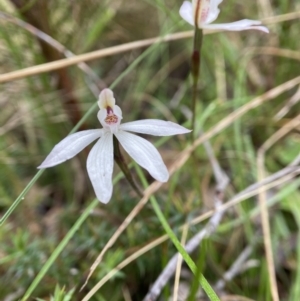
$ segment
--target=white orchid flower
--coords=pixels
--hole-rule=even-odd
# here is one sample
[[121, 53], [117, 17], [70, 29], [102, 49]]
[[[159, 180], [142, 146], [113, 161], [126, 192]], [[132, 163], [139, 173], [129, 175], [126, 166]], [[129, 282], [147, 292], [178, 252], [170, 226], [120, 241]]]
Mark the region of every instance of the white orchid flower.
[[220, 12], [218, 5], [224, 0], [192, 0], [192, 2], [188, 1], [184, 1], [181, 7], [179, 12], [182, 18], [186, 21], [192, 25], [202, 29], [218, 29], [230, 31], [234, 31], [251, 30], [251, 29], [258, 30], [268, 33], [270, 31], [264, 26], [257, 26], [261, 24], [260, 21], [245, 19], [238, 21], [230, 23], [216, 24], [209, 24], [216, 20]]
[[141, 166], [146, 169], [150, 173], [152, 177], [161, 182], [166, 182], [169, 177], [168, 171], [157, 149], [149, 142], [145, 139], [128, 132], [132, 132], [160, 136], [169, 136], [179, 134], [184, 134], [191, 131], [173, 122], [151, 119], [135, 121], [121, 124], [122, 112], [119, 106], [115, 105], [115, 100], [113, 96], [113, 92], [109, 89], [104, 89], [100, 94], [98, 103], [100, 110], [97, 116], [104, 129], [84, 130], [68, 136], [55, 146], [48, 156], [38, 168], [48, 168], [59, 164], [75, 156], [89, 144], [98, 138], [100, 138], [94, 146], [88, 156], [87, 163], [87, 170], [97, 197], [102, 203], [108, 203], [112, 195], [113, 188], [112, 179], [114, 161], [113, 138], [114, 134], [127, 153]]

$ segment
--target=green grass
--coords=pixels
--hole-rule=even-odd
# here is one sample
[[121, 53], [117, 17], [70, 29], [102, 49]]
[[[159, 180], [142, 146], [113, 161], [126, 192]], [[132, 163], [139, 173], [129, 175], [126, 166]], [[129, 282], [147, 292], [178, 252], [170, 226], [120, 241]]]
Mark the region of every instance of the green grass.
[[[0, 300], [81, 300], [102, 278], [127, 257], [167, 232], [170, 239], [137, 258], [106, 283], [91, 300], [102, 301], [125, 300], [126, 291], [134, 301], [142, 300], [168, 261], [180, 246], [181, 233], [180, 226], [212, 208], [212, 192], [215, 186], [212, 168], [202, 145], [198, 147], [183, 166], [159, 189], [108, 251], [83, 291], [79, 292], [91, 266], [105, 245], [139, 200], [116, 165], [114, 171], [114, 194], [107, 206], [97, 202], [86, 171], [86, 160], [90, 147], [70, 161], [42, 172], [36, 169], [56, 143], [73, 131], [100, 127], [96, 114], [96, 101], [87, 84], [87, 78], [78, 67], [68, 67], [65, 78], [71, 86], [67, 93], [57, 86], [58, 77], [55, 71], [0, 84]], [[253, 47], [268, 47], [296, 50], [300, 48], [298, 18], [270, 25], [270, 35], [254, 31], [206, 35], [203, 39], [200, 94], [196, 117], [198, 130], [208, 131], [221, 120], [257, 96], [299, 75], [299, 62], [293, 59], [263, 54], [262, 50], [254, 55], [248, 50]], [[117, 102], [123, 111], [124, 122], [133, 120], [149, 118], [168, 120], [190, 127], [191, 80], [189, 73], [193, 38], [189, 38], [117, 54], [87, 63], [99, 77], [99, 87], [113, 87]], [[85, 1], [65, 2], [49, 1], [47, 19], [50, 35], [76, 54], [83, 53], [129, 42], [191, 29], [177, 14], [182, 1]], [[199, 248], [185, 260], [197, 276], [194, 264], [201, 263], [201, 272], [212, 287], [230, 267], [246, 246], [253, 245], [253, 251], [247, 263], [251, 266], [226, 283], [224, 295], [238, 295], [254, 300], [272, 301], [260, 221], [260, 212], [257, 197], [253, 197], [227, 210], [216, 232], [205, 240], [205, 249]], [[246, 114], [210, 140], [217, 159], [231, 181], [225, 192], [224, 202], [257, 181], [257, 151], [267, 139], [298, 115], [298, 103], [279, 122], [273, 118], [296, 91], [294, 87]], [[280, 300], [285, 301], [300, 300], [299, 281], [300, 277], [299, 202], [299, 179], [293, 179], [271, 189], [268, 194], [271, 235]], [[0, 18], [0, 74], [47, 62], [49, 59], [42, 50], [37, 38], [16, 25]], [[294, 160], [300, 150], [297, 126], [267, 151], [265, 159], [267, 175], [278, 172]], [[221, 4], [220, 22], [229, 22], [245, 18], [257, 19], [262, 15], [259, 7], [227, 0]], [[191, 144], [188, 136], [167, 138], [146, 137], [158, 147], [166, 165], [171, 166], [176, 160], [176, 155]], [[6, 0], [0, 3], [0, 10], [29, 22], [24, 12], [37, 11], [34, 1], [19, 11]], [[273, 14], [280, 15], [300, 10], [298, 5], [285, 0], [274, 2]], [[181, 283], [190, 283], [193, 289], [188, 300], [194, 299], [195, 291], [199, 286], [184, 263]], [[153, 180], [143, 169], [143, 176], [134, 168], [130, 168], [139, 186]], [[162, 300], [168, 300], [173, 292], [173, 277], [161, 295]], [[204, 222], [189, 226], [188, 239], [205, 227]], [[225, 89], [226, 99], [219, 88], [222, 84]], [[220, 55], [224, 57], [224, 65], [219, 63]], [[81, 122], [73, 122], [77, 113]], [[68, 102], [71, 96], [76, 102]], [[44, 21], [40, 12], [40, 22]]]

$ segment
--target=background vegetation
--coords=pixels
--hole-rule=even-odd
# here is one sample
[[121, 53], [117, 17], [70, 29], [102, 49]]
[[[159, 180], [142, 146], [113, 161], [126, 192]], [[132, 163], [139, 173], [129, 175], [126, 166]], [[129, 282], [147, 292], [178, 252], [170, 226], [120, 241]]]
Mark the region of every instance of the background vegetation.
[[[102, 279], [127, 257], [134, 254], [134, 260], [103, 285], [91, 300], [142, 300], [176, 250], [169, 239], [156, 246], [150, 244], [165, 233], [149, 202], [145, 205], [105, 255], [84, 289], [79, 292], [93, 263], [111, 237], [140, 200], [115, 166], [115, 184], [113, 197], [108, 205], [94, 203], [94, 193], [87, 175], [85, 164], [90, 147], [70, 161], [36, 175], [38, 166], [56, 143], [66, 136], [96, 102], [94, 92], [112, 84], [126, 70], [125, 76], [115, 83], [114, 92], [118, 103], [122, 108], [125, 121], [148, 118], [171, 120], [190, 128], [191, 112], [191, 79], [189, 75], [192, 46], [192, 32], [185, 38], [111, 54], [88, 62], [84, 72], [75, 65], [65, 68], [2, 82], [0, 86], [0, 215], [5, 218], [0, 227], [0, 300], [10, 301], [21, 299], [31, 284], [32, 290], [25, 299], [62, 300], [81, 300]], [[220, 5], [221, 13], [218, 22], [229, 22], [246, 18], [263, 20], [270, 30], [270, 35], [255, 31], [208, 34], [203, 40], [200, 94], [197, 115], [197, 137], [200, 129], [211, 135], [210, 141], [214, 154], [230, 181], [221, 198], [225, 204], [249, 186], [285, 169], [299, 154], [299, 90], [300, 31], [299, 27], [300, 7], [298, 1], [278, 0], [261, 0], [250, 2], [227, 0]], [[291, 301], [300, 300], [300, 192], [297, 166], [278, 176], [266, 193], [259, 191], [232, 206], [227, 208], [215, 231], [191, 255], [211, 285], [217, 288], [222, 300], [273, 300], [269, 282], [271, 268], [266, 259], [264, 240], [271, 238], [279, 299]], [[0, 0], [0, 74], [61, 59], [67, 54], [56, 48], [54, 40], [47, 44], [39, 39], [40, 32], [30, 33], [28, 23], [47, 34], [76, 55], [144, 39], [161, 36], [192, 29], [179, 16], [178, 11], [181, 4], [179, 0], [110, 1]], [[163, 139], [148, 137], [158, 148], [167, 165], [175, 170], [170, 180], [154, 192], [160, 207], [179, 240], [188, 240], [205, 227], [207, 220], [187, 226], [182, 233], [180, 226], [213, 209], [215, 188], [214, 171], [202, 143], [187, 155], [188, 160], [182, 166], [177, 166], [179, 154], [192, 144], [188, 136]], [[190, 286], [195, 287], [196, 295], [190, 294], [189, 300], [204, 300], [200, 290], [193, 280], [193, 276], [183, 262], [178, 299], [173, 298], [173, 277], [160, 295], [161, 300], [188, 300]], [[269, 238], [263, 235], [260, 213], [264, 199], [267, 203], [271, 233]], [[237, 274], [233, 274], [218, 288], [217, 284], [246, 249], [248, 254], [237, 266]], [[234, 118], [233, 113], [275, 87], [256, 108], [246, 107], [244, 114]], [[95, 111], [79, 125], [79, 130], [100, 127]], [[7, 219], [5, 215], [18, 196], [19, 202]], [[142, 179], [135, 165], [132, 171], [141, 187]], [[134, 253], [148, 245], [150, 250], [142, 256]], [[229, 126], [222, 125], [214, 132], [215, 126], [226, 119]], [[33, 178], [32, 184], [26, 194], [21, 192]], [[288, 89], [279, 85], [294, 79]], [[69, 232], [81, 217], [77, 231]], [[58, 244], [67, 237], [68, 241], [57, 250]], [[41, 270], [46, 273], [37, 281], [36, 277]], [[51, 254], [55, 260], [45, 265]], [[145, 173], [148, 183], [154, 181]], [[86, 209], [91, 205], [95, 207], [91, 212]]]

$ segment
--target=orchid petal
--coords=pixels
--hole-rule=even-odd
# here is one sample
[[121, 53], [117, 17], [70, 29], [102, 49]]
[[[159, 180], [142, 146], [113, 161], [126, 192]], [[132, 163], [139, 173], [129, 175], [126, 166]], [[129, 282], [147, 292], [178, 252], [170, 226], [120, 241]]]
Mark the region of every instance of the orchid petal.
[[180, 8], [179, 13], [182, 18], [187, 22], [193, 26], [194, 26], [194, 22], [193, 9], [192, 3], [188, 1], [184, 1]]
[[220, 12], [220, 9], [218, 7], [222, 2], [224, 0], [211, 0], [209, 9], [208, 14], [205, 21], [202, 23], [207, 24], [208, 24], [216, 20]]
[[169, 121], [165, 121], [153, 119], [144, 119], [146, 120], [141, 120], [125, 123], [120, 125], [119, 129], [125, 131], [135, 132], [138, 133], [159, 136], [168, 136], [180, 134], [183, 134], [191, 132], [191, 130], [185, 128], [175, 123]]
[[115, 134], [122, 146], [125, 150], [138, 164], [144, 168], [150, 173], [152, 177], [161, 182], [165, 182], [169, 179], [169, 174], [167, 169], [159, 153], [155, 147], [149, 142], [143, 138], [140, 137], [133, 134], [122, 131]]
[[59, 164], [73, 157], [77, 154], [93, 141], [98, 138], [102, 136], [104, 130], [98, 129], [90, 130], [82, 131], [69, 135], [56, 145], [40, 166], [38, 166], [39, 169], [51, 167]]
[[202, 25], [202, 28], [209, 29], [218, 29], [230, 31], [234, 31], [253, 30], [259, 30], [264, 32], [269, 33], [269, 31], [267, 27], [263, 26], [256, 26], [261, 24], [261, 22], [260, 21], [244, 19], [245, 20], [242, 20], [230, 23], [214, 24], [206, 24]]
[[113, 136], [110, 132], [106, 132], [101, 138], [94, 146], [88, 156], [87, 163], [87, 170], [94, 189], [96, 195], [100, 202], [108, 203], [111, 198], [113, 189], [112, 181], [113, 165]]

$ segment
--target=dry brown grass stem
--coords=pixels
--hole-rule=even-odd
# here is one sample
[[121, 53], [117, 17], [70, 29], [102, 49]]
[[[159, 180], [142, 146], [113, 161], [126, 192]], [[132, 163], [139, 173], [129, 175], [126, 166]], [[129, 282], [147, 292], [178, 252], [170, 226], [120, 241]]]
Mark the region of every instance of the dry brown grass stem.
[[[110, 47], [87, 53], [64, 59], [59, 60], [52, 62], [34, 66], [10, 72], [0, 75], [0, 83], [6, 82], [22, 78], [63, 68], [77, 64], [83, 62], [85, 62], [124, 52], [149, 46], [156, 43], [166, 42], [193, 37], [194, 31], [186, 31], [167, 35], [163, 37], [158, 37], [127, 43], [121, 45]], [[265, 24], [271, 24], [278, 23], [295, 19], [300, 16], [300, 11], [272, 17], [266, 18], [262, 20]], [[205, 31], [204, 35], [205, 34], [210, 34], [222, 31], [215, 31]]]
[[272, 6], [270, 2], [270, 0], [258, 0], [259, 8], [260, 8], [261, 16], [264, 17], [273, 16], [273, 11]]
[[[272, 301], [279, 301], [278, 286], [277, 287], [276, 274], [272, 246], [271, 235], [267, 202], [267, 198], [266, 191], [259, 191], [258, 197], [261, 211], [261, 219], [263, 234], [264, 243], [267, 263], [268, 273], [270, 284], [270, 288], [272, 296]], [[266, 174], [265, 165], [264, 163], [265, 159], [265, 153], [277, 142], [292, 130], [296, 127], [300, 125], [300, 115], [298, 115], [270, 137], [260, 148], [258, 151], [257, 161], [258, 175], [258, 180], [260, 181], [264, 179]]]
[[[176, 269], [174, 282], [173, 297], [173, 301], [177, 301], [178, 299], [178, 295], [180, 279], [182, 265], [183, 259], [181, 255], [179, 255], [176, 266]], [[188, 224], [187, 224], [183, 226], [181, 242], [181, 243], [184, 247], [186, 242], [189, 226]]]
[[[257, 107], [267, 101], [276, 97], [285, 91], [290, 89], [299, 84], [300, 84], [300, 76], [299, 76], [272, 89], [262, 95], [255, 98], [251, 101], [232, 113], [222, 120], [211, 129], [202, 135], [190, 146], [181, 152], [169, 169], [170, 176], [184, 165], [184, 164], [189, 158], [192, 152], [200, 145], [220, 132], [225, 129], [236, 120], [251, 110]], [[149, 199], [163, 184], [159, 182], [155, 181], [144, 191], [144, 196], [133, 209], [107, 243], [91, 267], [89, 274], [85, 283], [83, 286], [84, 287], [92, 274], [101, 261], [104, 255], [109, 248], [113, 246], [114, 243], [135, 217], [142, 209]], [[213, 210], [208, 213], [206, 218], [212, 215], [214, 211]]]
[[270, 55], [283, 57], [296, 60], [300, 60], [300, 55], [299, 51], [296, 51], [288, 49], [283, 49], [275, 47], [250, 47], [246, 49], [246, 54], [251, 54], [266, 55]]
[[145, 47], [158, 43], [166, 42], [192, 37], [194, 31], [186, 31], [167, 35], [163, 37], [159, 37], [136, 41], [127, 43], [120, 45], [114, 46], [83, 54], [59, 60], [52, 62], [34, 66], [15, 71], [0, 75], [0, 83], [18, 79], [51, 71], [63, 68], [77, 64], [105, 57], [110, 56], [128, 51]]
[[124, 296], [124, 301], [132, 301], [132, 300], [129, 289], [127, 286], [128, 285], [124, 285], [122, 288], [123, 298]]
[[293, 96], [291, 97], [290, 98], [278, 113], [274, 116], [274, 120], [277, 121], [284, 117], [290, 110], [294, 105], [300, 101], [300, 84], [297, 90]]
[[300, 17], [300, 11], [294, 11], [296, 12], [286, 13], [288, 14], [283, 14], [275, 16], [266, 17], [262, 19], [262, 22], [265, 24], [274, 24], [292, 20], [297, 19]]

